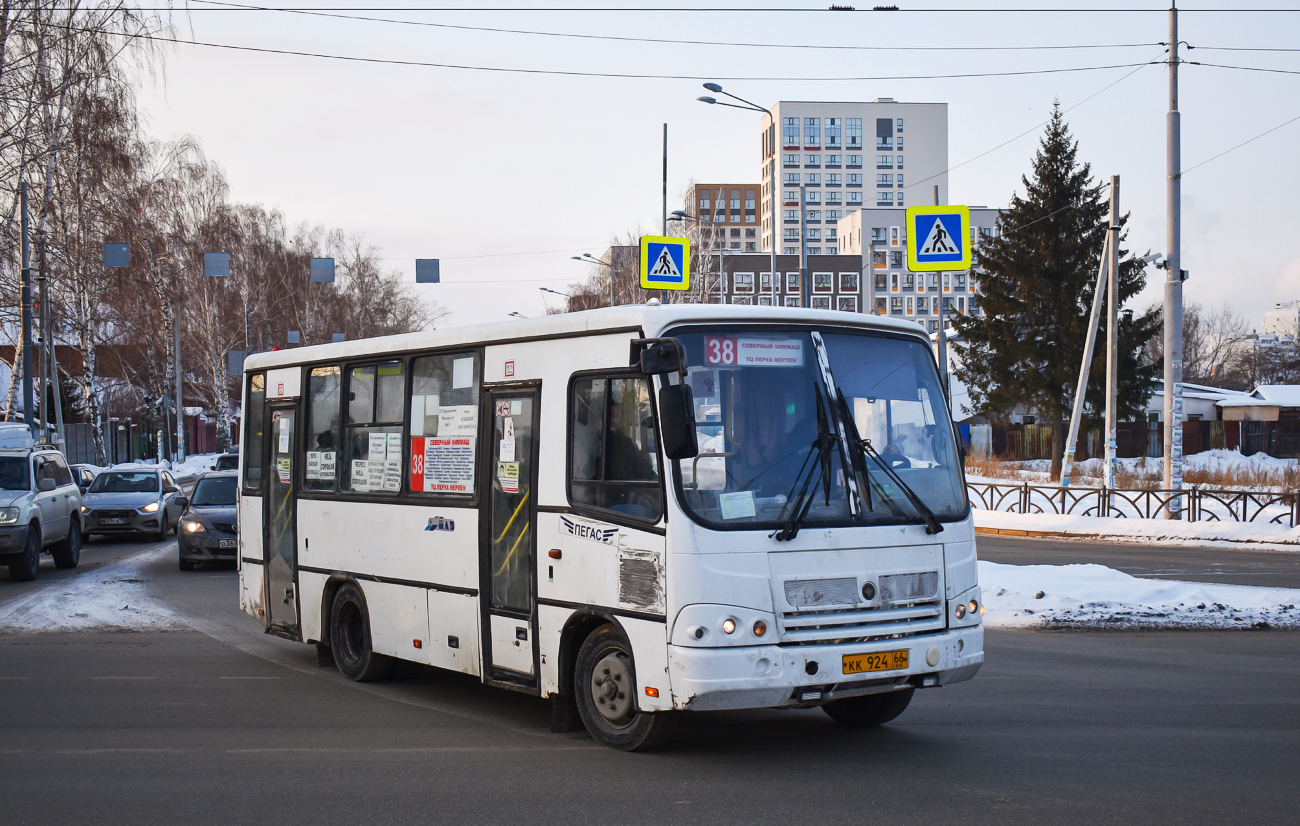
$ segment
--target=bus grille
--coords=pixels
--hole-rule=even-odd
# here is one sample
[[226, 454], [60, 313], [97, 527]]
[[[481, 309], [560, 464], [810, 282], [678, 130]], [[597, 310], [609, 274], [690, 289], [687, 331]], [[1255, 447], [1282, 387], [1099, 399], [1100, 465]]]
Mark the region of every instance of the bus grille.
[[878, 580], [881, 603], [863, 607], [857, 593], [858, 581], [854, 578], [810, 580], [790, 580], [785, 583], [786, 602], [796, 610], [780, 614], [781, 640], [783, 644], [821, 644], [909, 636], [942, 630], [945, 626], [938, 571], [880, 576]]

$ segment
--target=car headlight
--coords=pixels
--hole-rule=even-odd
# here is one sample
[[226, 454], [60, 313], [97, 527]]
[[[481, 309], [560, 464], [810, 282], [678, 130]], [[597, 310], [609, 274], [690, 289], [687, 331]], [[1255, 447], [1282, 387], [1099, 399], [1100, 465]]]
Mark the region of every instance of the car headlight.
[[82, 514], [88, 513], [90, 512], [90, 508], [83, 504], [80, 509]]
[[184, 530], [190, 533], [206, 532], [206, 528], [199, 522], [195, 521], [185, 521], [181, 523]]
[[158, 511], [160, 507], [159, 503], [155, 501], [146, 505], [140, 509], [143, 512], [148, 513], [152, 513]]
[[17, 508], [10, 507], [0, 508], [0, 524], [13, 524], [17, 522], [21, 511]]

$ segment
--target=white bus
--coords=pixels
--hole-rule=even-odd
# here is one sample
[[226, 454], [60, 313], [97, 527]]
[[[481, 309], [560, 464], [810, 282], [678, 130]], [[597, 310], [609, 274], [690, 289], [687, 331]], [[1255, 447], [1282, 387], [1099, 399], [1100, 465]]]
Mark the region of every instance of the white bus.
[[586, 728], [597, 741], [623, 750], [662, 742], [683, 710], [820, 707], [843, 725], [870, 727], [895, 718], [916, 690], [970, 679], [984, 660], [974, 534], [960, 454], [927, 338], [915, 323], [839, 312], [710, 305], [641, 305], [261, 353], [246, 359], [239, 513], [241, 606], [274, 634], [316, 645], [320, 657], [353, 680], [382, 680], [399, 658], [474, 675], [488, 684], [552, 698], [555, 730]]

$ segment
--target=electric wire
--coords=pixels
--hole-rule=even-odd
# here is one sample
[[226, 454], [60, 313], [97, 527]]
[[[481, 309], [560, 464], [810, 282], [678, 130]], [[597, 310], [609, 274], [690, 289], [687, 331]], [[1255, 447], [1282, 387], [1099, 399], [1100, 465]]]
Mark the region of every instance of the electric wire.
[[1186, 65], [1193, 65], [1206, 67], [1266, 73], [1275, 73], [1296, 75], [1300, 75], [1300, 70], [1281, 69], [1260, 67], [1240, 66], [1190, 61], [1179, 61]]
[[1207, 164], [1221, 157], [1247, 145], [1276, 131], [1290, 124], [1300, 120], [1300, 115], [1296, 116], [1238, 144], [1198, 163], [1192, 166], [1185, 168], [1181, 171], [1180, 176], [1184, 176], [1189, 172]]
[[925, 75], [795, 77], [771, 76], [738, 76], [649, 74], [486, 66], [369, 57], [209, 42], [143, 34], [109, 33], [124, 37], [184, 45], [192, 45], [226, 50], [372, 64], [434, 68], [512, 74], [623, 79], [674, 80], [707, 80], [735, 82], [851, 82], [1011, 77], [1096, 71], [1146, 66], [1146, 62], [1091, 66], [993, 72], [978, 72]]
[[387, 18], [290, 8], [268, 7], [213, 0], [192, 0], [199, 3], [228, 7], [232, 10], [264, 11], [330, 18], [454, 30], [588, 40], [698, 46], [820, 50], [871, 51], [1017, 51], [1097, 49], [1150, 47], [1164, 44], [1152, 42], [1140, 43], [1007, 46], [876, 46], [716, 41], [590, 34], [505, 28]]

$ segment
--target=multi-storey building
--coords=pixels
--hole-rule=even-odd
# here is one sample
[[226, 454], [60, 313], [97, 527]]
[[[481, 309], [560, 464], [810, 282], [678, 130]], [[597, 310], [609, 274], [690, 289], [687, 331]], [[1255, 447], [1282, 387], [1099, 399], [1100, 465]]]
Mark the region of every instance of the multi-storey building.
[[1264, 312], [1263, 319], [1263, 330], [1265, 334], [1273, 334], [1276, 338], [1289, 337], [1293, 339], [1300, 338], [1300, 300], [1282, 303], [1277, 303], [1274, 308]]
[[[856, 209], [838, 220], [838, 251], [841, 256], [857, 256], [864, 276], [864, 312], [908, 318], [922, 324], [931, 332], [938, 331], [940, 302], [945, 316], [980, 312], [976, 277], [967, 271], [942, 273], [943, 283], [939, 283], [939, 273], [912, 273], [906, 266], [907, 229], [905, 207]], [[1002, 210], [983, 207], [970, 207], [972, 246], [977, 248], [983, 239], [991, 237], [997, 232], [997, 219]]]
[[698, 248], [713, 251], [723, 251], [727, 254], [759, 251], [759, 223], [757, 209], [757, 199], [760, 189], [759, 185], [752, 183], [739, 184], [693, 184], [686, 193], [685, 212], [698, 220], [687, 222], [686, 232]]
[[[847, 211], [869, 207], [893, 207], [936, 202], [947, 203], [947, 103], [900, 103], [888, 97], [869, 102], [826, 102], [782, 101], [773, 106], [774, 121], [763, 118], [759, 251], [770, 251], [774, 231], [780, 233], [779, 253], [799, 254], [801, 193], [808, 254], [833, 254], [838, 247], [837, 222]], [[778, 227], [771, 227], [771, 197], [778, 197]], [[777, 193], [771, 193], [772, 165], [776, 165]]]
[[[692, 272], [692, 278], [701, 280], [703, 286], [701, 299], [707, 303], [800, 307], [802, 297], [799, 255], [777, 255], [777, 277], [774, 285], [771, 273], [771, 259], [769, 254], [743, 253], [711, 259], [706, 270]], [[862, 260], [860, 256], [818, 254], [807, 256], [810, 286], [810, 306], [815, 309], [833, 309], [849, 312], [863, 312], [863, 296], [861, 272]]]

